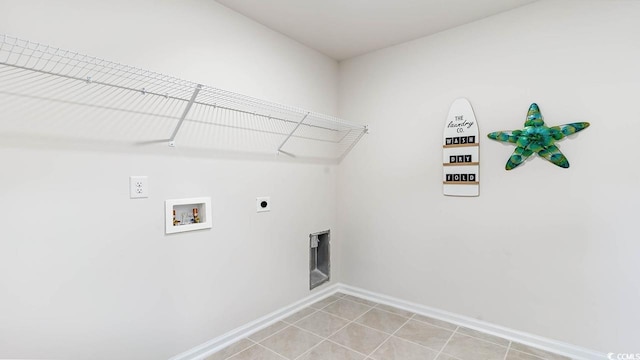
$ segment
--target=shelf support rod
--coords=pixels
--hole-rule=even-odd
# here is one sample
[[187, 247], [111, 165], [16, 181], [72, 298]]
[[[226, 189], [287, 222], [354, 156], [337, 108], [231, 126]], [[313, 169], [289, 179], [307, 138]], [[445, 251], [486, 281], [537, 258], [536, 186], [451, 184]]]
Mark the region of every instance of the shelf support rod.
[[195, 101], [198, 94], [203, 86], [200, 84], [198, 84], [184, 110], [182, 115], [179, 120], [169, 140], [169, 146], [175, 147], [175, 138], [192, 106]]
[[355, 146], [360, 140], [364, 135], [369, 133], [369, 130], [367, 125], [365, 125], [360, 133], [357, 137], [345, 151], [339, 158], [337, 162], [338, 163], [340, 163], [346, 156]]
[[282, 153], [289, 156], [293, 156], [292, 154], [285, 152], [281, 150], [282, 148], [286, 143], [308, 116], [309, 116], [310, 112], [307, 112], [304, 116], [297, 124], [294, 128], [288, 135], [278, 148], [276, 153]]

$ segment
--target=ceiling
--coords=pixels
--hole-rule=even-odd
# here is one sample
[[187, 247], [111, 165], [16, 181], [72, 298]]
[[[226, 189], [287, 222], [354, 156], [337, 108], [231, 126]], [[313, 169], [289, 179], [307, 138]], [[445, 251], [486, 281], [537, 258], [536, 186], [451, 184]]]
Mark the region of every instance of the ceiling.
[[533, 2], [538, 0], [215, 0], [218, 2], [272, 29], [288, 36], [337, 60], [343, 60], [378, 49], [412, 40], [490, 16]]

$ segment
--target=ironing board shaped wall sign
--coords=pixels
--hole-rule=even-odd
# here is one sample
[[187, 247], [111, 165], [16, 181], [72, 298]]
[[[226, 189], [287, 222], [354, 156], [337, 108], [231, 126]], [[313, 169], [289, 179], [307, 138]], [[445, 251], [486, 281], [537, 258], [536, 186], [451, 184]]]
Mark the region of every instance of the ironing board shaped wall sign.
[[449, 111], [445, 125], [443, 140], [443, 195], [470, 197], [479, 195], [479, 138], [478, 125], [470, 103], [467, 99], [461, 98], [453, 102]]

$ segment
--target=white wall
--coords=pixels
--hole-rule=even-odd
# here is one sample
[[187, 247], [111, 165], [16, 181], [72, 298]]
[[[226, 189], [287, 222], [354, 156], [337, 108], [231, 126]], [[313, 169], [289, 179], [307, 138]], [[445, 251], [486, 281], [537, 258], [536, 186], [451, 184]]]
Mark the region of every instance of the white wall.
[[[0, 358], [131, 359], [163, 359], [179, 353], [308, 295], [308, 233], [335, 227], [336, 167], [327, 165], [246, 158], [232, 159], [181, 155], [163, 145], [149, 150], [118, 143], [73, 141], [8, 137], [2, 129], [21, 119], [11, 117], [0, 113], [1, 158], [0, 204]], [[0, 33], [62, 47], [261, 98], [331, 114], [336, 113], [337, 62], [242, 17], [210, 0], [166, 1], [15, 1], [0, 2]], [[212, 230], [164, 236], [164, 199], [211, 195], [213, 202], [213, 226]], [[129, 200], [128, 191], [129, 175], [149, 175], [150, 199]], [[255, 214], [255, 196], [272, 196], [272, 212]], [[335, 261], [333, 279], [339, 280], [340, 265]], [[338, 238], [333, 237], [335, 258], [339, 258]], [[0, 108], [11, 108], [13, 103], [6, 102]]]
[[[344, 244], [343, 280], [348, 284], [550, 338], [606, 352], [637, 352], [640, 335], [640, 278], [637, 273], [640, 262], [636, 206], [639, 202], [636, 134], [640, 131], [636, 113], [640, 88], [639, 1], [543, 1], [435, 35], [345, 61], [340, 66], [339, 114], [345, 118], [361, 118], [370, 124], [371, 132], [339, 166], [339, 225]], [[468, 97], [474, 108], [481, 130], [481, 197], [459, 198], [442, 196], [442, 132], [450, 103], [458, 97]], [[537, 101], [549, 126], [588, 120], [592, 127], [558, 144], [572, 165], [567, 171], [537, 158], [508, 173], [503, 168], [514, 147], [489, 140], [483, 136], [492, 131], [521, 128], [530, 104]]]

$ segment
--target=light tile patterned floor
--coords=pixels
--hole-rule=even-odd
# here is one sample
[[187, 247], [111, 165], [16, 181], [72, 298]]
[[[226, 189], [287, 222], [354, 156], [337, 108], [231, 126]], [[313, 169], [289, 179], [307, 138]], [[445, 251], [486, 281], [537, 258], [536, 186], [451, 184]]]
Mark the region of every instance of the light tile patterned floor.
[[569, 358], [526, 346], [501, 338], [439, 320], [416, 314], [349, 295], [335, 294], [316, 303], [210, 356], [207, 360], [403, 360], [560, 360]]

